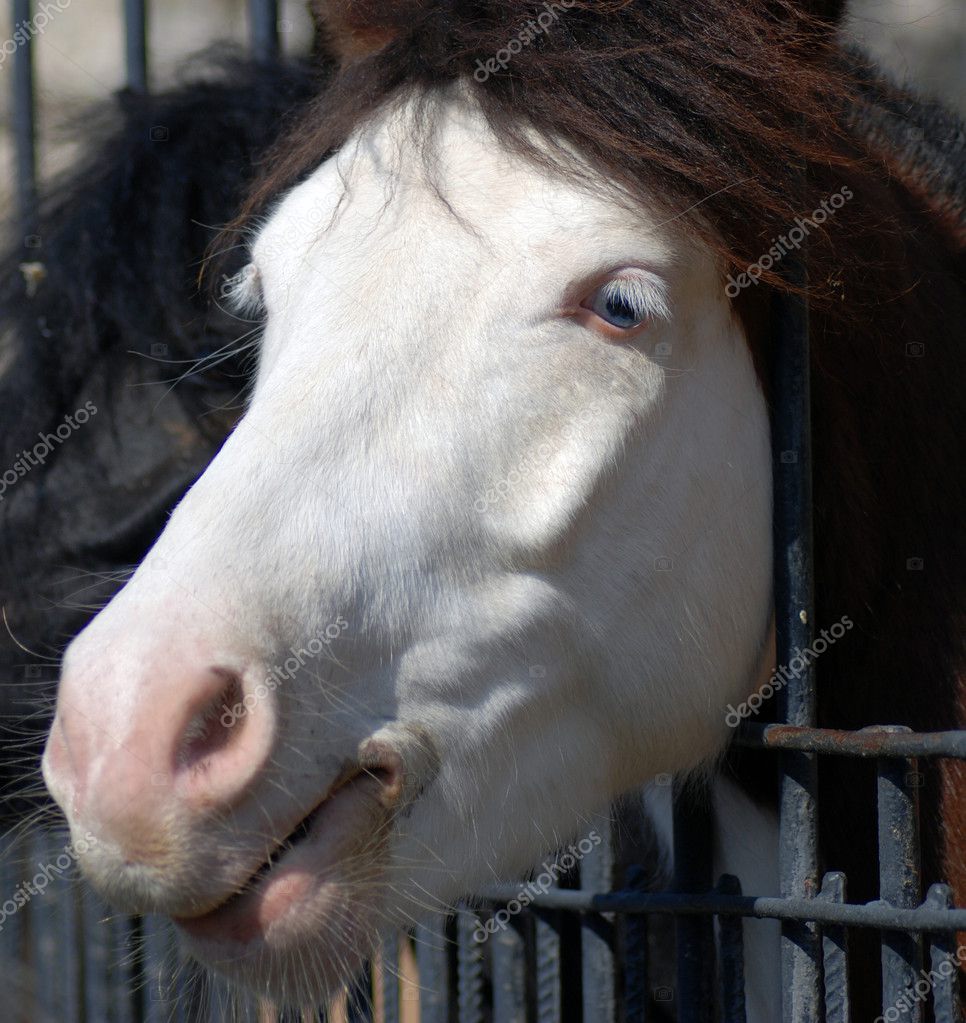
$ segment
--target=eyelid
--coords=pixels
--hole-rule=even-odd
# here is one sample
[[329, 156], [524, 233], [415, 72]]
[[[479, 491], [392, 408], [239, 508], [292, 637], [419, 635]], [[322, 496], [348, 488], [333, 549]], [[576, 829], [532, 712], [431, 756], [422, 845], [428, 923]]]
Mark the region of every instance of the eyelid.
[[655, 272], [640, 266], [623, 264], [595, 273], [574, 282], [568, 289], [564, 299], [564, 315], [572, 315], [584, 307], [584, 303], [610, 283], [620, 281], [632, 288], [635, 301], [645, 312], [648, 319], [659, 319], [666, 320], [671, 318], [667, 282]]

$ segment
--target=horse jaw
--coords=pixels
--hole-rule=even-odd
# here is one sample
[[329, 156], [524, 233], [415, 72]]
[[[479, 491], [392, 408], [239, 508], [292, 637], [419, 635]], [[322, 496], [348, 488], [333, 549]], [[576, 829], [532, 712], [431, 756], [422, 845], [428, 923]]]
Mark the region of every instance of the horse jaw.
[[[584, 187], [506, 152], [468, 100], [452, 95], [438, 99], [437, 161], [426, 164], [412, 141], [415, 107], [404, 103], [371, 124], [277, 205], [252, 251], [268, 315], [256, 383], [247, 413], [126, 588], [72, 645], [62, 686], [59, 729], [82, 691], [118, 747], [145, 733], [132, 769], [156, 777], [176, 682], [160, 683], [168, 649], [191, 636], [193, 663], [230, 664], [243, 692], [336, 621], [346, 622], [320, 657], [304, 659], [261, 699], [244, 726], [264, 761], [219, 804], [219, 747], [205, 761], [210, 797], [188, 800], [192, 778], [156, 791], [155, 859], [135, 877], [103, 811], [115, 762], [100, 751], [83, 779], [76, 722], [71, 757], [49, 748], [46, 773], [75, 830], [100, 839], [80, 864], [116, 901], [189, 917], [243, 886], [266, 852], [330, 791], [344, 764], [381, 729], [418, 730], [429, 756], [404, 753], [414, 776], [412, 798], [383, 818], [360, 812], [380, 841], [353, 845], [340, 823], [347, 859], [259, 933], [259, 946], [227, 957], [199, 941], [198, 955], [245, 983], [302, 1000], [337, 982], [385, 930], [495, 878], [510, 876], [577, 831], [590, 814], [657, 773], [692, 769], [717, 755], [727, 739], [726, 708], [749, 691], [767, 631], [770, 599], [770, 469], [767, 413], [745, 340], [725, 298], [721, 268], [661, 208], [630, 210], [604, 182]], [[563, 312], [602, 272], [628, 266], [643, 268], [663, 288], [670, 314], [626, 345], [606, 340]], [[314, 980], [298, 967], [306, 948], [321, 966]]]

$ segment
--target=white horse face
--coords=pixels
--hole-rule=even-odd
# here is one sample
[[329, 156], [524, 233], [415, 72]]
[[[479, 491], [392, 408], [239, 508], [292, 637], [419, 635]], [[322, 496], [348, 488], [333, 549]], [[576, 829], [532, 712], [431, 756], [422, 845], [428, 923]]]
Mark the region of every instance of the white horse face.
[[726, 735], [725, 706], [750, 690], [769, 616], [770, 482], [767, 416], [751, 359], [712, 256], [652, 210], [630, 211], [604, 186], [595, 194], [504, 151], [466, 101], [440, 99], [437, 160], [426, 163], [410, 140], [410, 106], [374, 123], [282, 200], [259, 233], [245, 289], [259, 288], [268, 319], [249, 411], [124, 590], [70, 646], [44, 772], [77, 837], [88, 834], [80, 864], [93, 884], [117, 905], [175, 915], [199, 957], [247, 983], [304, 999], [331, 988], [364, 957], [377, 931], [531, 863], [618, 794], [661, 772], [689, 768], [718, 751]]

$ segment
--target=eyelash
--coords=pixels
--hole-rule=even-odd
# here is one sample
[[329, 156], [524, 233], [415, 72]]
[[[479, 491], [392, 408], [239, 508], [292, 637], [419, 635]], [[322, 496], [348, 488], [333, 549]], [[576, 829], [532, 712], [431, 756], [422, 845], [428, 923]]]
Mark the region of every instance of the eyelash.
[[225, 279], [222, 284], [221, 296], [227, 308], [238, 317], [249, 319], [259, 319], [264, 317], [266, 311], [262, 286], [258, 270], [254, 263], [248, 263], [234, 275]]
[[649, 318], [650, 313], [649, 296], [641, 294], [642, 289], [637, 281], [625, 279], [616, 279], [603, 286], [596, 293], [606, 300], [624, 305], [633, 312], [636, 321], [641, 322]]

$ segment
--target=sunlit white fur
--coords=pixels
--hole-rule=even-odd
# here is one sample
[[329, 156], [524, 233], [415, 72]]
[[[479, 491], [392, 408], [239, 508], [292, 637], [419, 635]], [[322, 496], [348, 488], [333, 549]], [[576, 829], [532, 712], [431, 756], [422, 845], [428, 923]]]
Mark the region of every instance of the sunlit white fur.
[[[347, 889], [346, 913], [402, 924], [492, 879], [512, 876], [578, 830], [591, 813], [659, 772], [686, 771], [716, 755], [726, 741], [725, 708], [751, 690], [769, 620], [770, 483], [767, 415], [745, 340], [725, 297], [720, 267], [665, 208], [632, 209], [602, 183], [586, 189], [507, 153], [465, 97], [439, 100], [436, 160], [427, 164], [410, 140], [412, 109], [406, 103], [365, 128], [336, 156], [278, 202], [252, 250], [268, 320], [250, 409], [206, 473], [183, 500], [148, 559], [122, 593], [71, 646], [65, 672], [84, 678], [101, 728], [121, 741], [147, 701], [166, 698], [151, 680], [150, 663], [189, 642], [211, 657], [268, 668], [341, 615], [349, 624], [324, 665], [311, 663], [273, 696], [280, 737], [263, 777], [229, 815], [185, 821], [171, 808], [169, 873], [120, 874], [122, 852], [105, 842], [82, 861], [86, 872], [118, 901], [165, 909], [185, 887], [217, 893], [236, 867], [250, 830], [280, 808], [310, 808], [361, 739], [388, 722], [419, 723], [440, 758], [440, 771], [393, 829], [380, 879]], [[624, 267], [640, 267], [659, 281], [664, 308], [632, 343], [610, 341], [561, 312], [582, 284]], [[319, 959], [344, 957], [331, 921], [306, 907], [302, 947]], [[48, 780], [70, 812], [69, 787], [48, 768]], [[252, 961], [238, 975], [256, 987], [266, 979]]]

